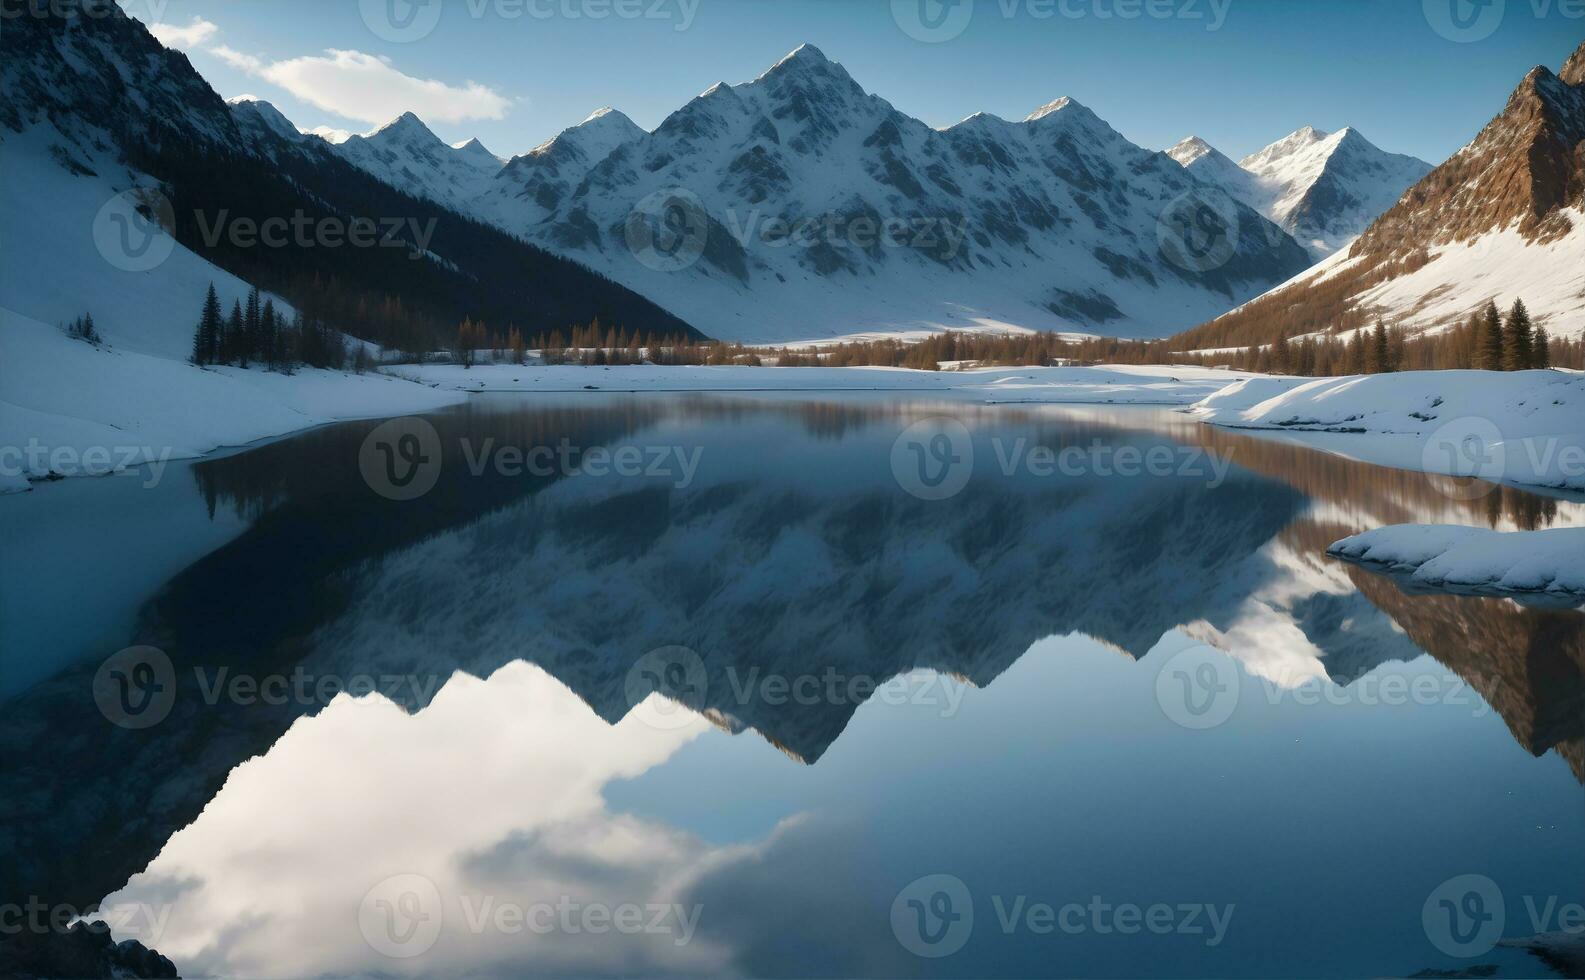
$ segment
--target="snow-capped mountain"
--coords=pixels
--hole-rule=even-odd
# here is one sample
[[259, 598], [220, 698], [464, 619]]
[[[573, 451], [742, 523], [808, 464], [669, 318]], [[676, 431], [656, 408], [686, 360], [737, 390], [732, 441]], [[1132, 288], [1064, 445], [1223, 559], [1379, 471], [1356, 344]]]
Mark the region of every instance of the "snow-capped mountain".
[[1348, 248], [1289, 285], [1182, 338], [1189, 347], [1217, 346], [1216, 336], [1245, 334], [1280, 310], [1282, 318], [1302, 333], [1330, 329], [1349, 316], [1384, 317], [1411, 330], [1437, 329], [1461, 321], [1491, 300], [1505, 308], [1522, 297], [1535, 321], [1556, 337], [1580, 337], [1585, 326], [1585, 158], [1585, 45], [1580, 46], [1557, 73], [1542, 65], [1527, 74], [1501, 112], [1467, 145], [1413, 186]]
[[1293, 235], [1316, 259], [1323, 259], [1350, 242], [1433, 168], [1415, 157], [1384, 152], [1350, 127], [1329, 134], [1307, 126], [1236, 163], [1197, 137], [1190, 137], [1166, 152], [1192, 173], [1252, 207]]
[[482, 214], [513, 215], [519, 226], [535, 219], [543, 220], [554, 214], [559, 206], [569, 198], [592, 169], [618, 149], [648, 135], [623, 113], [604, 107], [592, 114], [577, 126], [570, 128], [527, 153], [511, 159], [499, 172], [482, 197], [475, 202], [475, 210]]
[[[608, 109], [506, 165], [472, 203], [473, 213], [496, 226], [583, 262], [661, 303], [718, 338], [775, 341], [865, 332], [1010, 326], [1157, 336], [1218, 313], [1305, 269], [1309, 258], [1289, 236], [1243, 204], [1225, 206], [1209, 242], [1182, 240], [1204, 187], [1165, 156], [1131, 144], [1086, 107], [1061, 98], [1015, 123], [980, 113], [946, 130], [933, 129], [862, 89], [842, 67], [806, 44], [750, 83], [715, 85], [647, 133]], [[416, 193], [443, 194], [433, 183], [348, 155], [370, 172]]]
[[[302, 134], [270, 104], [245, 98], [228, 105], [198, 74], [183, 54], [166, 48], [112, 0], [85, 0], [93, 16], [12, 18], [0, 39], [0, 141], [8, 192], [0, 199], [0, 226], [19, 241], [53, 243], [50, 250], [0, 250], [0, 306], [42, 323], [69, 322], [100, 296], [118, 297], [87, 309], [117, 343], [162, 356], [172, 353], [212, 280], [228, 291], [254, 283], [291, 308], [318, 302], [338, 327], [391, 344], [413, 343], [426, 350], [453, 335], [464, 317], [537, 332], [595, 319], [659, 333], [690, 333], [690, 327], [662, 309], [588, 269], [479, 222], [444, 200], [443, 187], [474, 176], [481, 187], [500, 164], [479, 145], [425, 145], [423, 124], [408, 118], [371, 137], [349, 139], [350, 149]], [[350, 219], [374, 223], [377, 247], [316, 248], [315, 229], [345, 228]], [[261, 247], [238, 222], [294, 221], [303, 216], [283, 247]], [[385, 165], [392, 181], [427, 182], [433, 193], [412, 195], [364, 170]], [[369, 312], [390, 303], [384, 323]], [[363, 168], [348, 165], [349, 154], [362, 154]]]
[[352, 135], [331, 146], [347, 161], [396, 188], [466, 212], [471, 201], [482, 194], [504, 163], [475, 139], [453, 146], [440, 139], [416, 115], [407, 112], [368, 135]]

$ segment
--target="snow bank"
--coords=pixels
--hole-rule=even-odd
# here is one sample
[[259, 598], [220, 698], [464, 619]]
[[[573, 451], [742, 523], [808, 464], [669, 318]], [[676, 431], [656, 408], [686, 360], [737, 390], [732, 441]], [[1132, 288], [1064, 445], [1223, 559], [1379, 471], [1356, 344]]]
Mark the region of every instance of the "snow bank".
[[[1379, 441], [1370, 447], [1373, 462], [1436, 473], [1559, 488], [1585, 489], [1585, 376], [1563, 371], [1486, 372], [1482, 371], [1432, 371], [1311, 380], [1255, 378], [1234, 383], [1196, 403], [1189, 413], [1206, 422], [1232, 428], [1402, 436], [1383, 457]], [[1347, 453], [1351, 444], [1345, 439], [1342, 444], [1322, 447]]]
[[615, 391], [930, 391], [1002, 402], [1190, 405], [1250, 375], [1193, 367], [1153, 366], [1116, 366], [1037, 368], [1024, 367], [932, 372], [897, 368], [783, 368], [736, 366], [616, 366], [612, 367], [481, 365], [468, 369], [453, 365], [431, 364], [395, 367], [393, 373], [443, 387], [472, 392], [610, 390]]
[[1585, 528], [1565, 528], [1520, 532], [1498, 532], [1481, 528], [1440, 525], [1400, 525], [1376, 529], [1335, 542], [1328, 550], [1329, 555], [1357, 562], [1384, 566], [1394, 571], [1410, 572], [1414, 583], [1437, 589], [1486, 593], [1542, 593], [1585, 598]]
[[26, 489], [26, 480], [50, 475], [98, 475], [145, 463], [199, 456], [218, 447], [240, 445], [340, 419], [389, 416], [431, 411], [459, 402], [466, 396], [388, 377], [306, 369], [292, 376], [231, 368], [199, 368], [186, 362], [72, 340], [55, 327], [0, 309], [0, 403], [0, 486], [7, 490]]

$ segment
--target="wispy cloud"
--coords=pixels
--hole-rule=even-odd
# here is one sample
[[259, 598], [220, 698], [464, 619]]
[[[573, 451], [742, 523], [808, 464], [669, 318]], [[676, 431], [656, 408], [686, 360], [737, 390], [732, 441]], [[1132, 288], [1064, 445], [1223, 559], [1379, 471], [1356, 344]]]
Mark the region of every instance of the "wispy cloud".
[[436, 123], [503, 118], [512, 102], [488, 86], [469, 81], [460, 86], [404, 74], [385, 59], [354, 50], [330, 49], [321, 56], [307, 56], [278, 61], [267, 61], [219, 44], [209, 51], [235, 68], [275, 84], [306, 103], [351, 119], [378, 125], [408, 110]]
[[196, 47], [206, 43], [220, 32], [217, 25], [200, 17], [194, 17], [191, 23], [185, 26], [180, 26], [173, 24], [155, 23], [148, 28], [151, 34], [164, 45], [170, 48], [185, 49]]

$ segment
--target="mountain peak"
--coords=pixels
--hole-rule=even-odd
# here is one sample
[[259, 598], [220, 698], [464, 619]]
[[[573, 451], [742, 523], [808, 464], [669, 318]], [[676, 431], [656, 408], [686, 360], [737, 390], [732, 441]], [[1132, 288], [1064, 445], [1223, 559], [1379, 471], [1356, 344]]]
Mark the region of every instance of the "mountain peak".
[[1204, 157], [1219, 153], [1208, 142], [1197, 136], [1190, 135], [1166, 151], [1166, 154], [1185, 167]]
[[371, 137], [380, 136], [408, 136], [428, 139], [440, 143], [439, 137], [435, 135], [419, 117], [411, 111], [406, 111], [370, 134]]
[[1065, 110], [1072, 109], [1088, 111], [1084, 106], [1072, 98], [1064, 96], [1042, 106], [1024, 118], [1024, 122], [1034, 122]]
[[302, 135], [296, 126], [269, 102], [245, 95], [226, 100], [234, 115], [240, 118], [249, 117], [272, 132], [284, 138], [295, 140]]
[[830, 64], [829, 60], [820, 49], [809, 43], [803, 43], [779, 61], [775, 67], [791, 63], [814, 65]]
[[1580, 46], [1565, 63], [1559, 73], [1559, 78], [1566, 84], [1573, 86], [1585, 86], [1585, 41]]

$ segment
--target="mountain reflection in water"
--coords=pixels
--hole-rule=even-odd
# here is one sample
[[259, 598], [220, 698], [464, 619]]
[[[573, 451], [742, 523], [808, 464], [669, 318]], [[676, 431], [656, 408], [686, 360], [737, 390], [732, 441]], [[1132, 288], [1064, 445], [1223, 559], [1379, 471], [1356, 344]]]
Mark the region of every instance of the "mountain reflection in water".
[[[1469, 499], [1426, 477], [1206, 428], [1166, 412], [851, 399], [589, 396], [563, 399], [487, 397], [435, 418], [447, 465], [420, 504], [386, 501], [362, 482], [357, 453], [374, 422], [340, 425], [192, 466], [200, 521], [225, 510], [248, 528], [158, 589], [133, 639], [159, 647], [175, 662], [177, 691], [169, 718], [142, 732], [109, 726], [91, 698], [97, 656], [15, 697], [0, 724], [0, 744], [17, 765], [0, 775], [1, 893], [85, 906], [123, 888], [143, 902], [167, 894], [180, 911], [161, 951], [206, 970], [282, 975], [397, 968], [368, 947], [353, 926], [364, 891], [387, 873], [420, 868], [447, 888], [517, 894], [626, 895], [643, 906], [698, 900], [718, 914], [682, 947], [668, 935], [510, 944], [455, 937], [428, 969], [450, 972], [908, 974], [944, 965], [908, 957], [886, 926], [853, 925], [867, 905], [814, 899], [834, 888], [883, 898], [942, 861], [907, 862], [889, 846], [824, 877], [783, 882], [789, 906], [808, 898], [807, 919], [779, 934], [774, 892], [755, 876], [822, 841], [865, 839], [848, 825], [867, 810], [904, 818], [859, 789], [816, 806], [781, 796], [801, 779], [781, 761], [707, 732], [754, 733], [835, 786], [860, 759], [922, 782], [904, 794], [951, 812], [956, 779], [997, 807], [1019, 806], [1020, 781], [935, 771], [906, 739], [999, 773], [1003, 755], [1070, 786], [1071, 833], [1136, 819], [1083, 808], [1100, 770], [1020, 746], [1019, 731], [1081, 730], [1043, 712], [1036, 691], [1105, 732], [1126, 718], [1155, 753], [1176, 758], [1203, 736], [1259, 770], [1280, 752], [1235, 720], [1214, 733], [1187, 732], [1120, 702], [1151, 688], [1156, 669], [1125, 671], [1107, 649], [1154, 661], [1199, 641], [1233, 657], [1250, 692], [1351, 684], [1393, 670], [1439, 673], [1476, 691], [1527, 753], [1560, 755], [1575, 780], [1585, 779], [1585, 615], [1488, 599], [1417, 595], [1323, 554], [1332, 541], [1370, 526], [1416, 520], [1527, 528], [1581, 522], [1585, 507], [1502, 487]], [[1048, 966], [1022, 945], [978, 950], [971, 973], [1181, 973], [1287, 972], [1246, 935], [1244, 947], [1182, 949], [1155, 936], [1122, 950], [1075, 944], [1073, 961]], [[495, 445], [656, 446], [700, 451], [696, 477], [519, 476], [466, 466], [489, 438]], [[1222, 483], [1208, 466], [1172, 476], [1003, 474], [998, 464], [1018, 438], [1027, 446], [1208, 450], [1237, 464]], [[902, 491], [889, 462], [901, 429], [944, 413], [974, 433], [974, 479], [952, 500], [924, 501]], [[382, 701], [243, 703], [213, 696], [216, 677], [392, 678]], [[633, 709], [635, 668], [656, 648], [682, 648], [698, 660], [697, 709], [654, 726]], [[612, 810], [604, 802], [700, 755], [723, 755], [751, 789], [703, 772], [630, 803], [680, 813], [675, 822]], [[960, 715], [889, 702], [858, 715], [874, 687], [898, 676], [962, 679]], [[1079, 872], [1102, 892], [1139, 875], [1136, 893], [1219, 878], [1191, 860], [1179, 871]], [[1437, 731], [1480, 712], [1444, 706], [1360, 729], [1410, 739], [1422, 717]], [[774, 697], [762, 678], [839, 678], [838, 696]], [[1224, 804], [1185, 789], [1193, 823], [1243, 798], [1256, 815], [1265, 793], [1235, 787]], [[1424, 962], [1356, 923], [1359, 948], [1408, 969]], [[960, 875], [988, 877], [1017, 855], [980, 848], [958, 859]], [[1122, 740], [1108, 744], [1113, 766], [1176, 780]], [[674, 798], [691, 790], [756, 817], [703, 816]], [[722, 931], [740, 893], [764, 900]], [[965, 722], [976, 704], [1005, 706], [1006, 717]], [[1579, 874], [1582, 848], [1574, 842], [1555, 861]], [[1213, 865], [1242, 864], [1237, 847], [1216, 845]], [[290, 907], [320, 926], [270, 924]], [[1551, 767], [1526, 776], [1531, 783], [1558, 789]], [[275, 903], [256, 868], [281, 877]], [[1306, 724], [1356, 711], [1305, 711]], [[1340, 962], [1315, 952], [1315, 969], [1333, 973]], [[997, 731], [1009, 748], [977, 752]], [[1242, 884], [1220, 889], [1257, 904]], [[1524, 759], [1493, 757], [1506, 773]]]

